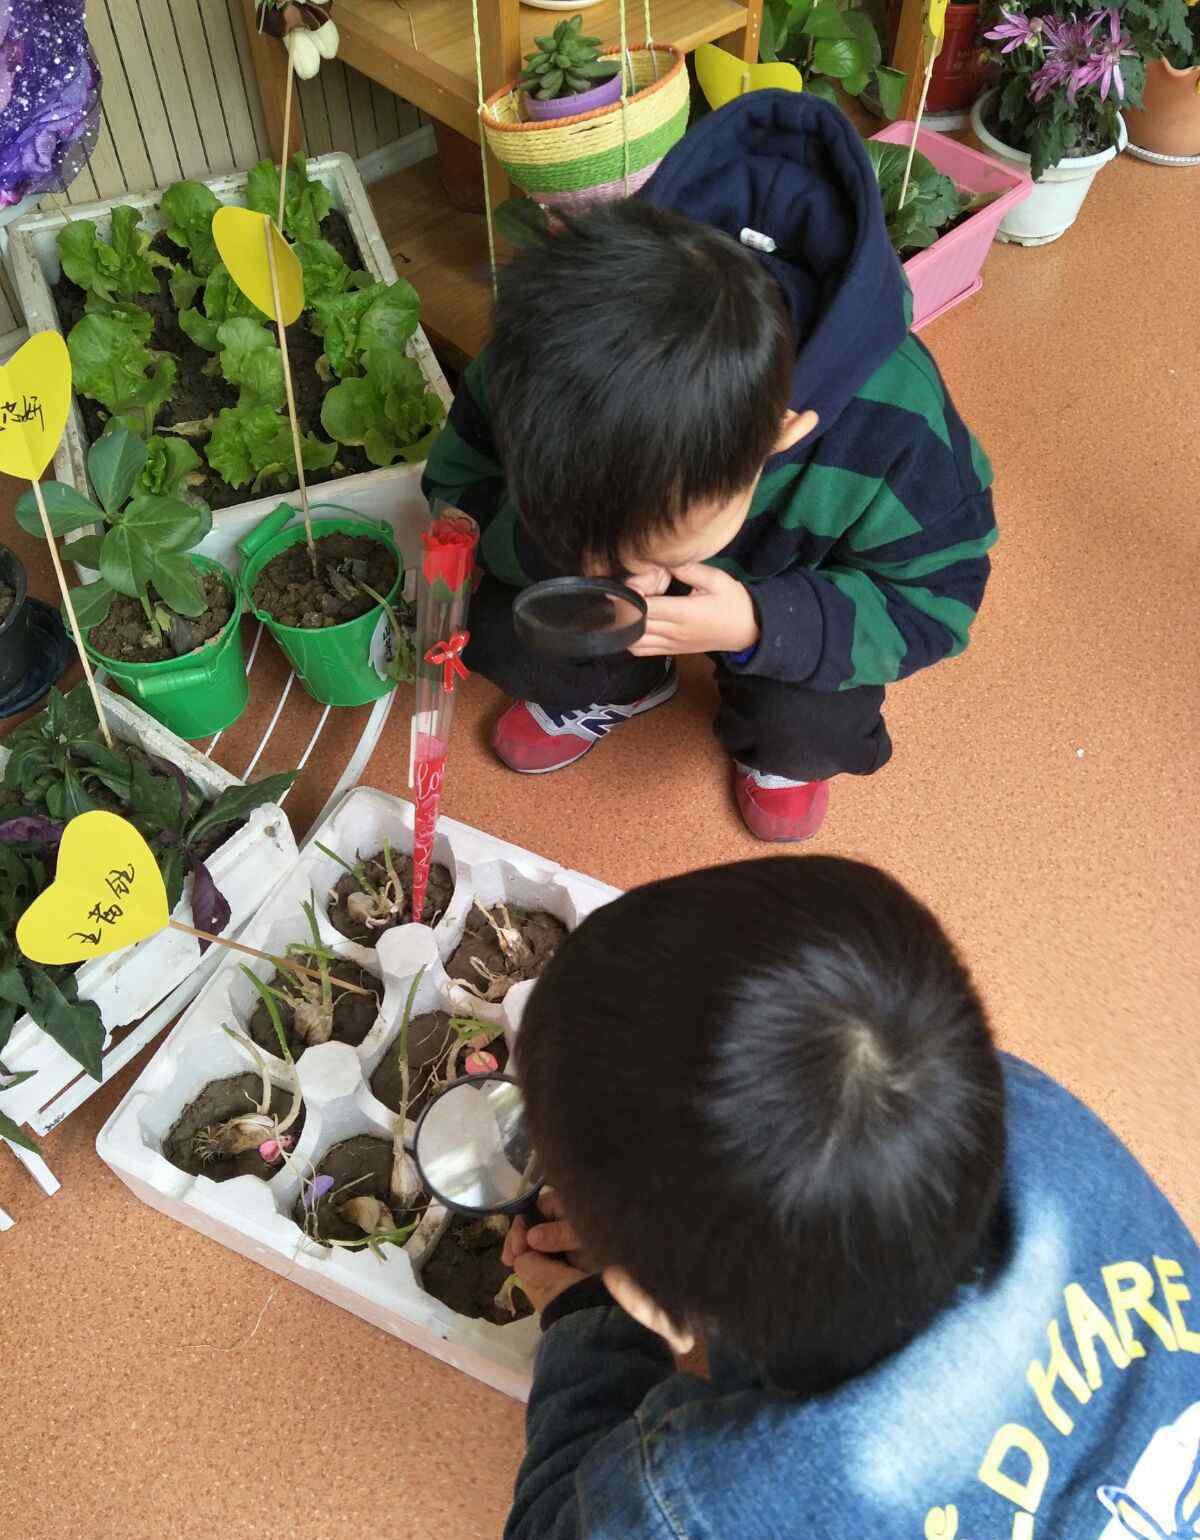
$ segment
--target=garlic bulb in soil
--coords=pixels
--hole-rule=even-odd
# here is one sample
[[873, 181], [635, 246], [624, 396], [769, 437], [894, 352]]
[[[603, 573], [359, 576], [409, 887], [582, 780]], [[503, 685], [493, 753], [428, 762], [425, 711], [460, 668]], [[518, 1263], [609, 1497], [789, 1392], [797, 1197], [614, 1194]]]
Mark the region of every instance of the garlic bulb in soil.
[[220, 1157], [232, 1156], [256, 1148], [273, 1136], [276, 1125], [275, 1118], [265, 1114], [246, 1114], [197, 1131], [192, 1140], [193, 1151], [201, 1161], [207, 1163]]
[[389, 1188], [392, 1201], [403, 1211], [415, 1207], [419, 1201], [422, 1193], [421, 1178], [414, 1159], [404, 1146], [403, 1130], [403, 1120], [399, 1120], [393, 1140], [393, 1162]]
[[368, 1196], [360, 1196], [346, 1200], [338, 1208], [339, 1216], [355, 1225], [368, 1235], [381, 1232], [390, 1232], [397, 1228], [395, 1220], [390, 1210], [379, 1199]]
[[319, 70], [323, 55], [320, 47], [315, 40], [315, 35], [302, 27], [297, 27], [287, 33], [284, 41], [290, 56], [295, 74], [301, 79], [307, 80], [315, 77]]
[[321, 1002], [312, 1000], [302, 1000], [295, 1004], [293, 1010], [293, 1022], [295, 1031], [309, 1047], [331, 1040], [333, 1030], [332, 1007], [325, 1007]]
[[348, 895], [345, 902], [348, 915], [356, 923], [365, 925], [373, 929], [383, 928], [393, 923], [399, 911], [385, 900], [363, 892], [355, 892]]

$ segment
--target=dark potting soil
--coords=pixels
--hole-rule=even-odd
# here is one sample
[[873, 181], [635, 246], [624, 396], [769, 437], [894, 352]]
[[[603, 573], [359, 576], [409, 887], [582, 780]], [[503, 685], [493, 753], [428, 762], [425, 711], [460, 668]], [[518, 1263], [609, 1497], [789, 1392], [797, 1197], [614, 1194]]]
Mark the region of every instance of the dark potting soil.
[[[224, 630], [233, 612], [234, 600], [228, 585], [217, 573], [204, 572], [202, 582], [209, 607], [200, 617], [188, 618], [172, 614], [171, 627], [157, 644], [139, 600], [123, 595], [115, 595], [108, 616], [91, 630], [88, 640], [101, 654], [116, 661], [140, 664], [160, 662], [192, 653]], [[152, 602], [160, 602], [152, 586], [149, 591]]]
[[[431, 1077], [436, 1070], [443, 1079], [447, 1069], [446, 1050], [454, 1035], [450, 1029], [450, 1017], [446, 1012], [436, 1011], [414, 1017], [409, 1026], [409, 1054], [410, 1076], [408, 1117], [416, 1118], [429, 1100]], [[376, 1097], [393, 1112], [401, 1111], [402, 1083], [398, 1053], [393, 1043], [371, 1077], [371, 1088]], [[485, 1049], [497, 1059], [497, 1070], [504, 1071], [508, 1060], [508, 1048], [503, 1033], [499, 1034]], [[466, 1074], [465, 1063], [472, 1050], [464, 1045], [457, 1055], [457, 1078]]]
[[6, 584], [0, 583], [0, 624], [6, 619], [12, 608], [15, 598], [14, 590]]
[[253, 589], [253, 604], [283, 625], [313, 629], [331, 627], [357, 618], [372, 609], [377, 602], [357, 585], [363, 583], [380, 595], [387, 595], [396, 578], [396, 559], [390, 550], [378, 540], [335, 532], [316, 539], [318, 573], [314, 576], [306, 544], [301, 541], [269, 560], [261, 571]]
[[[363, 889], [352, 873], [344, 873], [332, 890], [328, 906], [328, 916], [332, 925], [346, 938], [373, 949], [385, 930], [410, 921], [412, 875], [413, 863], [411, 857], [392, 850], [391, 865], [400, 879], [405, 907], [380, 929], [356, 920], [347, 911], [346, 902], [350, 895]], [[454, 883], [448, 868], [440, 863], [432, 863], [430, 871], [422, 918], [428, 925], [436, 924], [448, 907], [454, 892]], [[360, 863], [367, 881], [381, 891], [389, 880], [383, 849]]]
[[[268, 1180], [282, 1169], [282, 1162], [267, 1163], [254, 1148], [230, 1156], [221, 1156], [206, 1162], [193, 1149], [193, 1137], [201, 1130], [218, 1125], [233, 1117], [256, 1112], [262, 1091], [262, 1081], [258, 1073], [248, 1072], [212, 1081], [184, 1109], [164, 1139], [162, 1148], [165, 1158], [178, 1168], [193, 1175], [205, 1175], [218, 1183], [245, 1174]], [[270, 1112], [281, 1121], [290, 1110], [293, 1099], [291, 1091], [273, 1086]], [[298, 1140], [304, 1126], [305, 1112], [303, 1108], [287, 1130], [287, 1136]]]
[[364, 1231], [338, 1212], [340, 1205], [352, 1198], [360, 1196], [374, 1197], [389, 1206], [398, 1226], [409, 1224], [423, 1213], [428, 1201], [424, 1196], [415, 1210], [399, 1211], [393, 1206], [390, 1194], [393, 1147], [390, 1140], [370, 1135], [358, 1135], [333, 1146], [316, 1166], [314, 1175], [331, 1175], [335, 1185], [316, 1202], [314, 1219], [305, 1209], [302, 1198], [298, 1199], [293, 1211], [293, 1219], [314, 1238], [348, 1241], [364, 1240]]
[[[567, 926], [546, 911], [529, 910], [517, 905], [507, 905], [507, 912], [513, 926], [520, 932], [530, 949], [529, 957], [515, 965], [503, 953], [493, 929], [478, 906], [474, 906], [468, 916], [462, 940], [447, 963], [447, 973], [451, 979], [469, 982], [482, 990], [486, 989], [486, 980], [471, 964], [477, 958], [492, 974], [509, 976], [514, 982], [535, 977], [543, 970], [567, 934]], [[505, 921], [498, 905], [492, 912], [501, 924]]]
[[[330, 967], [334, 977], [370, 990], [372, 995], [361, 995], [333, 988], [333, 1029], [330, 1040], [356, 1047], [364, 1040], [377, 1018], [383, 995], [383, 985], [374, 974], [338, 958]], [[261, 1049], [279, 1056], [279, 1044], [266, 1006], [260, 999], [247, 1025], [248, 1034]], [[293, 1010], [278, 999], [276, 1003], [284, 1029], [289, 1051], [294, 1059], [300, 1058], [309, 1046], [295, 1031]], [[268, 982], [271, 988], [286, 987], [291, 993], [297, 989], [296, 975], [276, 972]], [[302, 966], [316, 967], [315, 961], [306, 954], [295, 957]]]
[[[207, 372], [214, 357], [191, 340], [179, 325], [175, 306], [168, 288], [166, 270], [160, 270], [158, 294], [139, 296], [139, 306], [151, 314], [155, 323], [147, 347], [175, 355], [178, 365], [172, 398], [159, 410], [155, 431], [166, 432], [171, 425], [197, 423], [216, 415], [222, 408], [236, 404], [237, 392], [219, 372]], [[287, 329], [288, 349], [300, 428], [326, 438], [320, 423], [321, 404], [330, 385], [317, 375], [315, 365], [325, 346], [309, 329], [305, 315]], [[64, 275], [51, 287], [64, 336], [85, 314], [85, 294]], [[309, 486], [373, 468], [363, 449], [341, 445], [331, 467], [305, 475]], [[322, 223], [322, 234], [354, 269], [363, 265], [348, 222], [341, 212], [333, 209]], [[235, 490], [211, 472], [190, 489], [214, 509], [231, 506], [254, 496], [249, 485]], [[95, 442], [103, 433], [108, 413], [96, 402], [80, 395], [79, 402], [89, 443]], [[162, 232], [150, 243], [153, 250], [177, 262], [183, 255]], [[207, 431], [187, 438], [203, 453]], [[293, 486], [278, 486], [262, 490], [288, 492]]]
[[453, 1220], [442, 1238], [422, 1268], [421, 1284], [425, 1291], [459, 1314], [471, 1318], [481, 1318], [499, 1326], [532, 1314], [532, 1308], [521, 1292], [514, 1292], [515, 1315], [495, 1306], [495, 1297], [512, 1271], [501, 1262], [503, 1241], [495, 1237], [476, 1220], [461, 1217]]

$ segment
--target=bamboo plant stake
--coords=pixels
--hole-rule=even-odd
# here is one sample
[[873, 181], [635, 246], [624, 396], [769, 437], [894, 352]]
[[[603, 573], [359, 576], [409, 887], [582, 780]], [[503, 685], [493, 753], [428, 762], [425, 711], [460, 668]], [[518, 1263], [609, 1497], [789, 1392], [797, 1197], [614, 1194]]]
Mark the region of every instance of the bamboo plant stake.
[[[283, 317], [274, 243], [272, 237], [273, 225], [269, 218], [264, 218], [263, 224], [275, 319], [283, 369], [286, 397], [295, 457], [299, 492], [304, 523], [306, 544], [313, 573], [317, 573], [317, 561], [309, 502], [302, 457], [302, 443], [294, 394], [286, 334]], [[291, 67], [289, 62], [289, 80], [291, 75]]]
[[925, 16], [925, 53], [926, 59], [923, 83], [916, 116], [913, 124], [908, 154], [897, 207], [903, 208], [907, 195], [920, 125], [925, 109], [935, 63], [943, 46], [946, 16], [947, 0], [928, 0]]
[[[170, 928], [207, 942], [225, 947], [260, 960], [271, 962], [278, 969], [285, 970], [320, 981], [322, 977], [319, 971], [304, 966], [288, 958], [282, 958], [228, 938], [194, 927], [170, 918], [167, 923]], [[370, 996], [372, 991], [330, 975], [330, 984], [351, 993]]]
[[291, 50], [286, 48], [287, 61], [282, 142], [282, 157], [280, 169], [280, 187], [278, 207], [277, 224], [281, 232], [284, 228], [286, 189], [286, 180], [288, 168], [291, 119], [294, 82], [294, 62]]

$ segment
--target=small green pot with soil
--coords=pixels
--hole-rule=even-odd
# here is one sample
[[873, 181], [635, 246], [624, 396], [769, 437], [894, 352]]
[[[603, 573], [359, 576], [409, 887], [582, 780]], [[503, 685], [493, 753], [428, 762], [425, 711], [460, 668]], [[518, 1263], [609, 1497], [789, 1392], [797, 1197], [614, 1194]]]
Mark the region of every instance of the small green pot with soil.
[[307, 550], [303, 523], [284, 529], [298, 511], [285, 503], [238, 544], [246, 562], [241, 582], [248, 605], [274, 636], [309, 694], [324, 705], [356, 706], [370, 703], [392, 690], [394, 681], [379, 672], [372, 658], [374, 636], [400, 589], [403, 569], [399, 552], [387, 527], [340, 509], [346, 516], [312, 520], [318, 569], [314, 574]]
[[[240, 628], [242, 601], [235, 579], [218, 562], [194, 554], [189, 561], [200, 572], [208, 605], [205, 613], [164, 631], [156, 646], [150, 641], [139, 601], [120, 596], [115, 599], [105, 620], [86, 631], [84, 640], [89, 656], [109, 672], [129, 697], [184, 740], [204, 738], [225, 729], [240, 717], [249, 700]], [[150, 661], [157, 650], [160, 661]]]

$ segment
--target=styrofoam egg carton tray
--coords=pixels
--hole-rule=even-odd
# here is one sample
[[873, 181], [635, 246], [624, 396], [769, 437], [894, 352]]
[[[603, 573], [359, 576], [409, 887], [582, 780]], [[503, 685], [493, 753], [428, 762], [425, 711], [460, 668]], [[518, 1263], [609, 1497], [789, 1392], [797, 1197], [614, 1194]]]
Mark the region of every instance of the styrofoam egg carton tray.
[[[397, 1116], [372, 1093], [370, 1079], [397, 1036], [412, 982], [420, 974], [411, 1014], [438, 1010], [475, 1016], [501, 1025], [511, 1050], [532, 981], [515, 984], [500, 1004], [484, 1004], [451, 982], [445, 970], [476, 898], [489, 907], [499, 901], [550, 911], [570, 929], [592, 911], [619, 895], [618, 890], [455, 821], [440, 819], [433, 858], [447, 865], [455, 881], [454, 897], [435, 926], [407, 924], [383, 932], [374, 950], [350, 942], [330, 925], [325, 913], [329, 893], [343, 869], [317, 848], [318, 842], [349, 861], [374, 854], [387, 838], [393, 850], [411, 853], [414, 809], [405, 801], [368, 787], [353, 788], [305, 846], [298, 861], [270, 892], [241, 939], [273, 955], [308, 936], [301, 904], [314, 894], [323, 943], [348, 965], [357, 963], [379, 979], [381, 1004], [375, 1022], [358, 1048], [334, 1040], [307, 1048], [295, 1063], [306, 1117], [290, 1162], [268, 1181], [244, 1174], [222, 1182], [184, 1172], [164, 1158], [162, 1143], [181, 1113], [211, 1081], [255, 1069], [249, 1054], [223, 1027], [244, 1030], [258, 997], [233, 958], [224, 961], [100, 1131], [96, 1148], [107, 1165], [145, 1202], [512, 1397], [526, 1398], [538, 1332], [534, 1316], [501, 1325], [460, 1315], [421, 1288], [422, 1268], [451, 1222], [445, 1210], [433, 1204], [404, 1247], [384, 1246], [382, 1262], [369, 1251], [324, 1246], [304, 1234], [291, 1215], [301, 1193], [301, 1172], [311, 1171], [334, 1145], [360, 1134], [392, 1139]], [[288, 1083], [283, 1058], [263, 1055], [275, 1085]], [[261, 978], [270, 977], [271, 963], [251, 963]]]

